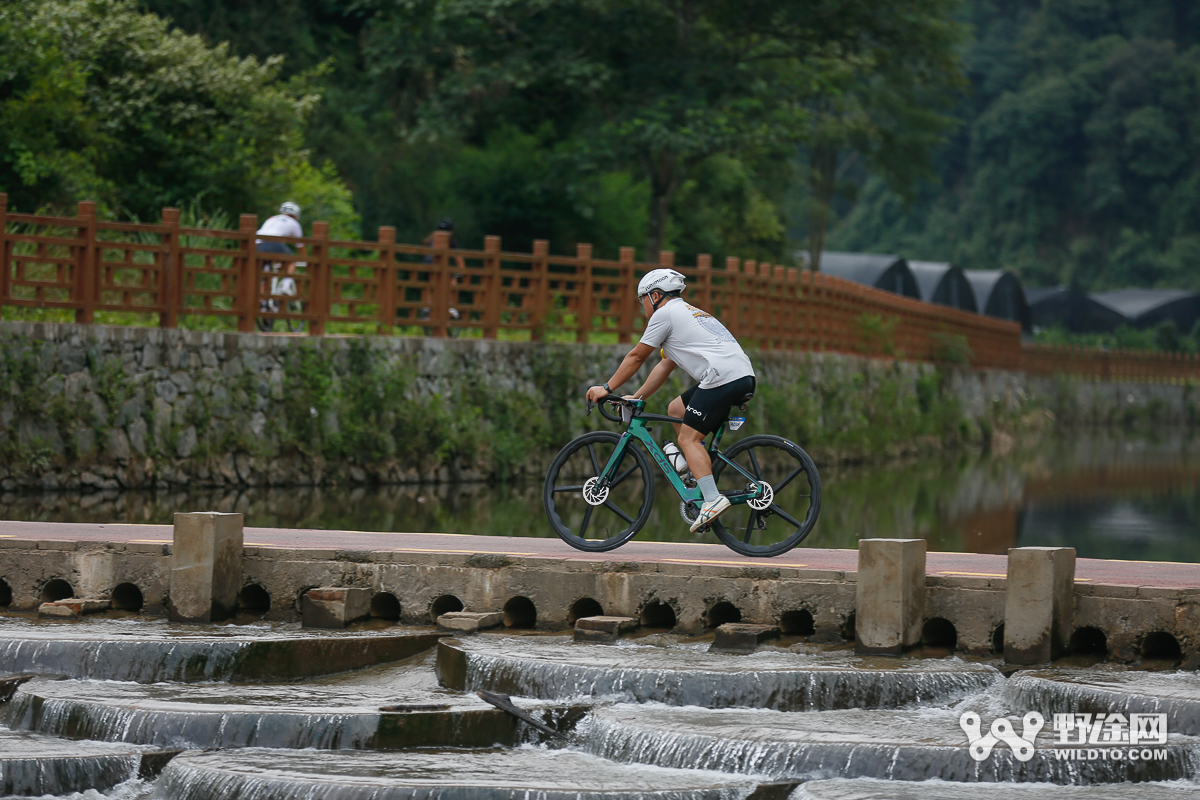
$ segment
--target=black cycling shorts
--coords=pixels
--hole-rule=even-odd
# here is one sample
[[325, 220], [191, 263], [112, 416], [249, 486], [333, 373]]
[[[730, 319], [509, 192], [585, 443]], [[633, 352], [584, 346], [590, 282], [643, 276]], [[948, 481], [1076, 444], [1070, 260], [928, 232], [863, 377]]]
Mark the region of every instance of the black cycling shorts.
[[713, 388], [702, 389], [697, 385], [687, 390], [680, 396], [685, 405], [684, 424], [706, 435], [712, 433], [726, 421], [733, 406], [742, 404], [754, 393], [756, 386], [755, 376], [747, 376]]

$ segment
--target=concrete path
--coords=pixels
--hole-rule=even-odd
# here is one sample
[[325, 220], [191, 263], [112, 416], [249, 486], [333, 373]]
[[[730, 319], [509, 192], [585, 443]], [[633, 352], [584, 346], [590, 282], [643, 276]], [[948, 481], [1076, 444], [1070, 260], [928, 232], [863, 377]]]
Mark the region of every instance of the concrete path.
[[[786, 567], [856, 573], [858, 551], [801, 547], [776, 558], [754, 559], [738, 555], [721, 544], [669, 543], [635, 540], [617, 550], [593, 555], [576, 550], [555, 538], [498, 537], [435, 533], [376, 532], [259, 528], [245, 528], [245, 547], [354, 551], [394, 551], [418, 553], [489, 553], [528, 557], [600, 562], [659, 562], [679, 564]], [[56, 523], [0, 521], [0, 548], [12, 540], [87, 542], [171, 543], [172, 525]], [[1200, 564], [1079, 559], [1076, 568], [1076, 582], [1171, 589], [1200, 587]], [[992, 578], [1006, 578], [1006, 555], [930, 553], [927, 558], [928, 575]]]

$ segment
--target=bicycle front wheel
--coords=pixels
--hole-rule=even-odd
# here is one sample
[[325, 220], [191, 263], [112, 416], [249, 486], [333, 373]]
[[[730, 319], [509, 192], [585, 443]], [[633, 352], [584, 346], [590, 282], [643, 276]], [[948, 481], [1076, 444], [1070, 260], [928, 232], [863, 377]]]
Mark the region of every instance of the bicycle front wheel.
[[[815, 526], [821, 508], [821, 483], [815, 464], [800, 447], [780, 436], [756, 435], [737, 441], [724, 455], [757, 480], [769, 492], [759, 500], [733, 506], [712, 523], [713, 531], [723, 543], [740, 554], [759, 557], [775, 556], [788, 551], [804, 540]], [[753, 485], [742, 474], [718, 457], [713, 463], [713, 474], [721, 493], [728, 493], [750, 489]]]
[[633, 442], [629, 443], [607, 486], [599, 482], [599, 475], [614, 452], [621, 436], [611, 431], [597, 431], [580, 436], [568, 443], [553, 461], [547, 473], [544, 491], [544, 505], [550, 524], [558, 536], [575, 548], [591, 552], [603, 552], [620, 546], [634, 537], [648, 519], [653, 505], [654, 482], [649, 459]]

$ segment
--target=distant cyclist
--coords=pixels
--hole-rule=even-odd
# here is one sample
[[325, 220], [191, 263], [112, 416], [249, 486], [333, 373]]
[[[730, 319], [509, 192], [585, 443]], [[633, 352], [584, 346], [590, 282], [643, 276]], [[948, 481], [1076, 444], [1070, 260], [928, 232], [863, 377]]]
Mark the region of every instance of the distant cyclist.
[[667, 413], [685, 421], [675, 425], [679, 446], [703, 496], [700, 512], [690, 527], [692, 532], [710, 523], [730, 507], [730, 501], [719, 493], [712, 475], [711, 461], [703, 444], [704, 437], [717, 429], [727, 418], [731, 408], [747, 401], [756, 389], [755, 372], [749, 359], [732, 334], [712, 315], [685, 302], [681, 297], [685, 284], [685, 276], [673, 269], [654, 269], [639, 282], [638, 297], [648, 321], [640, 342], [630, 351], [607, 383], [588, 389], [587, 398], [594, 402], [613, 392], [632, 377], [652, 353], [661, 348], [662, 359], [631, 397], [646, 399], [660, 388], [678, 365], [698, 383], [670, 403]]
[[[257, 232], [255, 236], [303, 237], [303, 232], [299, 221], [301, 212], [300, 206], [293, 201], [286, 201], [280, 206], [278, 214], [267, 218]], [[257, 253], [291, 255], [294, 251], [285, 242], [256, 240], [256, 249]], [[277, 260], [272, 259], [261, 259], [261, 268], [263, 272], [272, 273], [277, 272], [279, 268]], [[279, 310], [277, 301], [266, 299], [260, 302], [260, 311], [273, 312]], [[267, 295], [270, 291], [268, 278], [263, 278], [260, 294]], [[289, 275], [295, 272], [295, 262], [288, 261], [286, 271]], [[298, 245], [302, 250], [304, 245]]]
[[[273, 236], [303, 238], [303, 232], [299, 221], [301, 212], [300, 206], [293, 202], [287, 201], [280, 206], [278, 214], [270, 217], [265, 221], [256, 233], [257, 236]], [[256, 250], [260, 253], [292, 254], [293, 250], [286, 243], [274, 241], [264, 241], [256, 238]]]

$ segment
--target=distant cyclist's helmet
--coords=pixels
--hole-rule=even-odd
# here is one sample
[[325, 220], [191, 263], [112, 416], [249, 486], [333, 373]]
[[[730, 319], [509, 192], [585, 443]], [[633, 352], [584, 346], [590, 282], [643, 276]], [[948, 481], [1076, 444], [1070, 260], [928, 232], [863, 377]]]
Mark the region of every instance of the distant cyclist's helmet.
[[282, 204], [279, 209], [279, 213], [299, 218], [301, 213], [301, 209], [299, 205], [291, 201], [287, 201]]
[[685, 276], [676, 270], [664, 268], [660, 268], [651, 271], [643, 277], [638, 286], [638, 296], [639, 300], [647, 295], [653, 290], [658, 290], [666, 294], [681, 291], [685, 288]]

